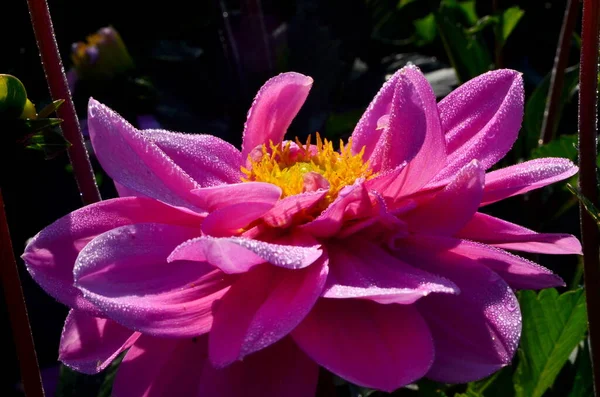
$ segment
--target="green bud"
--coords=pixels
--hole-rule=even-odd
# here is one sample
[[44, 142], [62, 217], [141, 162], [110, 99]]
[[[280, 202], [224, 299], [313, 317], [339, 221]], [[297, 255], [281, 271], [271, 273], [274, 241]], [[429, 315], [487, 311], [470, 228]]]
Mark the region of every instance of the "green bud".
[[14, 119], [19, 118], [24, 111], [27, 103], [27, 94], [24, 86], [19, 79], [11, 75], [0, 74], [0, 119]]

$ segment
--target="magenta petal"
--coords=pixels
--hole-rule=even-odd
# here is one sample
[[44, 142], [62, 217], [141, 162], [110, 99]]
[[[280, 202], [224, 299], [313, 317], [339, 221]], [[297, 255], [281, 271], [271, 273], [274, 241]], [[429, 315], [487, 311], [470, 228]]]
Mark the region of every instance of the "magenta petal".
[[[548, 269], [526, 259], [509, 253], [504, 250], [475, 242], [450, 238], [427, 236], [418, 236], [419, 244], [423, 247], [427, 247], [432, 260], [459, 260], [465, 262], [476, 263], [486, 266], [499, 275], [514, 289], [537, 289], [564, 286], [563, 280]], [[429, 258], [428, 254], [423, 256]]]
[[390, 392], [414, 381], [425, 375], [433, 362], [434, 356], [433, 342], [427, 325], [414, 305], [383, 305], [363, 300], [343, 299], [345, 300], [320, 299], [311, 312], [293, 332], [292, 336], [300, 348], [315, 361], [335, 374], [355, 384]]
[[286, 197], [278, 201], [272, 209], [263, 216], [263, 219], [268, 225], [273, 227], [284, 228], [292, 224], [296, 215], [301, 215], [303, 211], [308, 211], [315, 207], [327, 194], [328, 190], [325, 189], [312, 192], [308, 192]]
[[147, 198], [148, 197], [144, 195], [119, 183], [115, 181], [113, 181], [114, 185], [119, 197], [143, 197]]
[[192, 339], [161, 339], [143, 335], [128, 351], [118, 369], [116, 374], [112, 393], [112, 397], [153, 397], [176, 396], [199, 396], [198, 391], [203, 366], [206, 361], [207, 353], [206, 337], [200, 337]]
[[581, 244], [577, 238], [571, 235], [565, 234], [553, 234], [537, 233], [531, 230], [515, 224], [481, 213], [476, 213], [466, 226], [456, 234], [456, 237], [463, 239], [472, 240], [504, 249], [528, 252], [550, 254], [582, 254], [582, 249]]
[[240, 181], [242, 174], [240, 168], [243, 163], [240, 151], [229, 143], [212, 135], [175, 133], [163, 130], [143, 130], [142, 134], [153, 142], [183, 170], [196, 181], [199, 186], [204, 187], [235, 183]]
[[399, 176], [403, 175], [403, 171], [406, 166], [406, 162], [393, 169], [380, 173], [373, 178], [364, 182], [365, 188], [369, 191], [375, 191], [383, 197], [393, 199], [399, 196], [405, 179]]
[[178, 244], [198, 234], [197, 229], [147, 223], [120, 227], [98, 236], [83, 249], [78, 257], [74, 272], [75, 282], [86, 298], [102, 310], [105, 315], [125, 326], [154, 336], [191, 337], [207, 332], [212, 324], [212, 303], [225, 293], [229, 284], [222, 273], [208, 265], [184, 261], [167, 264], [167, 257]]
[[[402, 194], [405, 195], [418, 191], [421, 187], [425, 185], [443, 168], [446, 163], [446, 145], [436, 102], [436, 98], [432, 88], [424, 76], [419, 69], [413, 66], [409, 66], [402, 69], [405, 75], [414, 87], [419, 99], [423, 114], [425, 118], [425, 134], [423, 142], [418, 151], [404, 169], [401, 178], [403, 181]], [[418, 134], [418, 130], [411, 130], [407, 134]], [[394, 123], [393, 117], [390, 117], [390, 124]], [[406, 123], [406, 120], [400, 119], [401, 123]]]
[[99, 314], [98, 309], [92, 304], [84, 299], [80, 291], [73, 286], [73, 268], [79, 252], [95, 237], [114, 228], [130, 224], [145, 222], [168, 223], [191, 226], [200, 224], [203, 218], [197, 214], [172, 207], [150, 199], [130, 197], [103, 201], [85, 207], [75, 211], [61, 218], [37, 234], [26, 248], [22, 257], [30, 274], [39, 285], [49, 294], [61, 302], [73, 308]]
[[476, 159], [480, 161], [484, 169], [488, 169], [505, 155], [512, 146], [518, 134], [523, 116], [524, 97], [523, 80], [520, 73], [512, 70], [504, 69], [486, 73], [467, 82], [445, 97], [438, 105], [443, 130], [446, 135], [447, 151], [448, 155], [446, 168], [436, 176], [436, 180], [442, 180], [455, 173], [471, 160]]
[[242, 153], [243, 160], [257, 146], [267, 144], [271, 141], [276, 144], [282, 141], [287, 129], [305, 101], [312, 86], [313, 78], [294, 72], [287, 72], [272, 78], [265, 83], [256, 96], [248, 114], [243, 134]]
[[299, 229], [314, 236], [323, 238], [333, 236], [341, 230], [346, 217], [357, 218], [371, 214], [362, 214], [365, 210], [369, 211], [372, 207], [369, 195], [362, 181], [358, 181], [353, 185], [347, 186], [341, 190], [337, 198], [314, 220], [299, 227]]
[[246, 272], [255, 266], [266, 262], [282, 268], [299, 269], [309, 266], [313, 263], [323, 254], [318, 242], [308, 236], [303, 236], [303, 241], [299, 244], [290, 245], [286, 244], [274, 244], [241, 237], [218, 238], [208, 237], [201, 237], [187, 241], [175, 248], [168, 258], [168, 262], [180, 260], [207, 262], [229, 274]]
[[457, 295], [440, 295], [434, 294], [417, 302], [418, 310], [425, 318], [432, 332], [435, 348], [435, 362], [426, 376], [434, 380], [449, 383], [463, 383], [480, 379], [509, 364], [517, 348], [521, 332], [521, 316], [518, 302], [512, 290], [499, 275], [477, 261], [468, 259], [435, 245], [441, 238], [418, 239], [414, 238], [397, 248], [397, 254], [409, 263], [413, 263], [425, 270], [448, 278], [455, 282], [462, 292]]
[[59, 351], [59, 360], [67, 366], [79, 372], [90, 374], [98, 373], [108, 366], [117, 356], [132, 345], [138, 338], [140, 334], [123, 327], [110, 319], [94, 317], [84, 312], [72, 309], [67, 316], [61, 337]]
[[217, 210], [208, 215], [201, 226], [202, 232], [206, 235], [216, 237], [227, 237], [242, 233], [244, 228], [261, 217], [273, 208], [274, 203], [238, 203]]
[[91, 140], [97, 157], [104, 169], [115, 181], [132, 190], [172, 205], [187, 207], [191, 209], [197, 209], [190, 202], [191, 195], [190, 191], [200, 187], [191, 177], [168, 156], [148, 137], [136, 129], [119, 115], [107, 107], [90, 98], [88, 109], [88, 124]]
[[402, 216], [401, 219], [407, 223], [409, 231], [417, 233], [447, 235], [451, 236], [464, 227], [476, 212], [480, 204], [483, 194], [485, 172], [475, 159], [459, 171], [451, 182], [431, 199], [419, 204], [415, 209]]
[[202, 371], [198, 396], [247, 397], [265, 396], [306, 397], [314, 396], [316, 391], [319, 370], [318, 366], [303, 353], [290, 338], [285, 338], [279, 342], [247, 357], [243, 361], [237, 362], [223, 369], [215, 369], [207, 361]]
[[494, 171], [487, 174], [484, 194], [482, 202], [482, 206], [516, 195], [524, 193], [550, 184], [567, 178], [577, 173], [578, 169], [570, 160], [559, 158], [540, 158]]
[[427, 123], [422, 100], [416, 87], [405, 74], [409, 69], [405, 68], [398, 77], [391, 104], [390, 114], [386, 126], [381, 134], [371, 155], [368, 159], [372, 169], [377, 172], [381, 171], [385, 172], [413, 159], [423, 144], [427, 131]]
[[239, 360], [278, 341], [294, 329], [310, 311], [322, 292], [328, 273], [327, 259], [323, 258], [308, 268], [299, 270], [278, 269], [265, 265], [256, 268], [240, 277], [218, 304], [209, 338], [209, 354], [212, 364], [220, 368]]
[[459, 293], [458, 288], [451, 281], [411, 266], [397, 259], [381, 248], [365, 241], [355, 240], [344, 240], [341, 244], [328, 244], [327, 249], [330, 260], [330, 270], [323, 296], [327, 298], [358, 298], [369, 299], [384, 304], [392, 303], [411, 304], [423, 297], [435, 292], [440, 293]]
[[279, 199], [281, 195], [281, 189], [273, 184], [260, 182], [248, 182], [244, 183], [240, 183], [210, 187], [192, 190], [192, 194], [196, 197], [194, 204], [203, 209], [210, 212], [232, 205], [243, 203], [247, 204], [260, 203], [265, 203], [274, 205]]
[[352, 134], [352, 151], [356, 153], [360, 152], [364, 146], [364, 153], [363, 158], [369, 159], [373, 152], [383, 130], [389, 123], [389, 119], [388, 115], [390, 111], [392, 102], [398, 81], [404, 69], [400, 69], [388, 81], [387, 80], [374, 98], [357, 124]]

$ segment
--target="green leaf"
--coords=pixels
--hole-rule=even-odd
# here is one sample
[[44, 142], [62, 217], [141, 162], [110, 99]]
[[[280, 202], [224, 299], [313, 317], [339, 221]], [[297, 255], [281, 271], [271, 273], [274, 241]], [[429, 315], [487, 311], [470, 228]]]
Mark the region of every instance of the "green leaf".
[[59, 108], [64, 102], [64, 100], [60, 99], [62, 100], [58, 100], [54, 101], [45, 107], [38, 113], [37, 118], [46, 118], [49, 116]]
[[570, 184], [567, 184], [567, 188], [570, 192], [576, 196], [578, 200], [582, 203], [587, 212], [593, 217], [597, 224], [600, 229], [600, 212], [592, 202], [586, 197], [577, 189]]
[[548, 388], [552, 386], [556, 377], [571, 354], [584, 337], [587, 327], [587, 323], [584, 293], [582, 289], [567, 292], [561, 295], [554, 289], [546, 289], [537, 294], [533, 291], [521, 291], [520, 296], [520, 305], [523, 317], [523, 328], [519, 356], [520, 360], [513, 378], [517, 397], [541, 397]]
[[488, 49], [479, 35], [470, 35], [465, 31], [476, 23], [477, 19], [473, 20], [474, 12], [471, 12], [470, 2], [457, 2], [453, 0], [444, 0], [441, 4], [439, 10], [434, 14], [437, 27], [445, 49], [451, 63], [455, 70], [460, 81], [464, 82], [472, 78], [490, 70], [492, 63], [490, 54]]
[[478, 33], [482, 31], [487, 27], [496, 25], [499, 21], [498, 17], [494, 16], [487, 15], [478, 20], [476, 24], [471, 28], [466, 31], [468, 34], [472, 35]]
[[486, 378], [481, 380], [469, 383], [466, 392], [471, 394], [473, 396], [498, 397], [510, 397], [515, 395], [515, 392], [512, 380], [512, 367], [506, 367]]
[[416, 0], [399, 0], [399, 1], [396, 7], [398, 10], [403, 8], [404, 7], [412, 3], [416, 2]]
[[579, 348], [575, 364], [575, 368], [576, 372], [575, 377], [571, 391], [568, 397], [593, 397], [594, 393], [593, 388], [593, 378], [592, 369], [589, 351], [589, 345], [587, 341]]
[[71, 145], [63, 136], [63, 135], [52, 129], [47, 129], [30, 136], [25, 143], [25, 148], [32, 150], [35, 150], [43, 152], [46, 159], [51, 159], [55, 157], [59, 154], [67, 150]]
[[27, 119], [22, 122], [25, 129], [28, 133], [34, 133], [60, 124], [64, 120], [57, 118], [46, 118], [44, 119]]
[[446, 2], [454, 5], [460, 9], [466, 19], [466, 23], [471, 26], [477, 22], [478, 18], [476, 11], [476, 2], [472, 0], [466, 1], [445, 0]]
[[516, 6], [507, 9], [502, 13], [501, 22], [501, 35], [502, 43], [506, 42], [506, 41], [523, 16], [525, 12]]
[[531, 159], [550, 157], [557, 157], [566, 158], [574, 162], [576, 162], [578, 154], [577, 146], [578, 142], [578, 137], [575, 135], [563, 135], [552, 141], [547, 144], [541, 146], [533, 149], [530, 156]]
[[85, 396], [110, 397], [114, 380], [118, 367], [125, 354], [121, 354], [103, 371], [94, 375], [88, 375], [77, 372], [61, 364], [59, 380], [56, 392], [56, 397], [74, 397]]
[[436, 38], [437, 34], [437, 30], [434, 13], [430, 13], [425, 17], [421, 19], [417, 19], [413, 22], [415, 29], [415, 35], [416, 40], [415, 44], [419, 46], [427, 44], [432, 42]]
[[4, 74], [0, 74], [0, 118], [9, 119], [16, 119], [23, 113], [27, 100], [27, 94], [24, 86], [19, 79], [11, 75]]
[[[540, 136], [550, 81], [550, 75], [547, 75], [534, 91], [526, 104], [523, 125], [525, 133], [521, 139], [523, 140], [522, 144], [525, 151], [524, 155], [528, 156], [531, 150], [538, 146], [538, 141]], [[558, 127], [563, 110], [566, 104], [572, 99], [577, 87], [578, 82], [579, 66], [572, 66], [565, 70], [563, 89], [560, 98], [553, 134]]]

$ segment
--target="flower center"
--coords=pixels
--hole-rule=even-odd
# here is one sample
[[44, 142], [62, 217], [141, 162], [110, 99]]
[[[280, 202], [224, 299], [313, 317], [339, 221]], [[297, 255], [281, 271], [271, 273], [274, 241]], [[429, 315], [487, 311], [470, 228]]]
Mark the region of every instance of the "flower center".
[[351, 141], [346, 146], [341, 139], [339, 151], [334, 150], [332, 142], [326, 139], [322, 140], [318, 132], [316, 145], [311, 145], [310, 135], [304, 145], [297, 138], [295, 143], [290, 142], [274, 144], [270, 141], [269, 150], [264, 144], [248, 156], [248, 168], [240, 168], [245, 175], [241, 181], [257, 181], [271, 183], [278, 186], [282, 189], [282, 198], [304, 192], [317, 190], [319, 188], [328, 188], [329, 191], [325, 198], [327, 205], [335, 199], [342, 188], [353, 183], [359, 178], [369, 179], [375, 176], [371, 170], [368, 162], [363, 161], [364, 147], [358, 154], [351, 154]]

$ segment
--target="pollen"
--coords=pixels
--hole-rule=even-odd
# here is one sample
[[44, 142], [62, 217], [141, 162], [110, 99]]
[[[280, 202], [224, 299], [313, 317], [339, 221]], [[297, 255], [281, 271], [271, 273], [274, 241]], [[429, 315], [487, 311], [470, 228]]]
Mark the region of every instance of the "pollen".
[[343, 187], [353, 184], [359, 178], [369, 179], [375, 176], [371, 170], [368, 162], [363, 161], [364, 149], [354, 155], [351, 151], [351, 141], [346, 145], [340, 140], [339, 152], [335, 150], [332, 142], [326, 139], [322, 140], [317, 132], [316, 137], [316, 145], [311, 145], [311, 135], [303, 145], [296, 137], [295, 144], [289, 141], [275, 145], [272, 141], [267, 148], [267, 144], [262, 146], [262, 152], [248, 157], [249, 168], [242, 167], [241, 171], [246, 175], [241, 180], [245, 182], [252, 181], [266, 182], [279, 186], [282, 191], [282, 198], [301, 193], [306, 191], [306, 173], [317, 173], [325, 179], [329, 186], [329, 191], [325, 197], [326, 204], [330, 204], [336, 198]]

